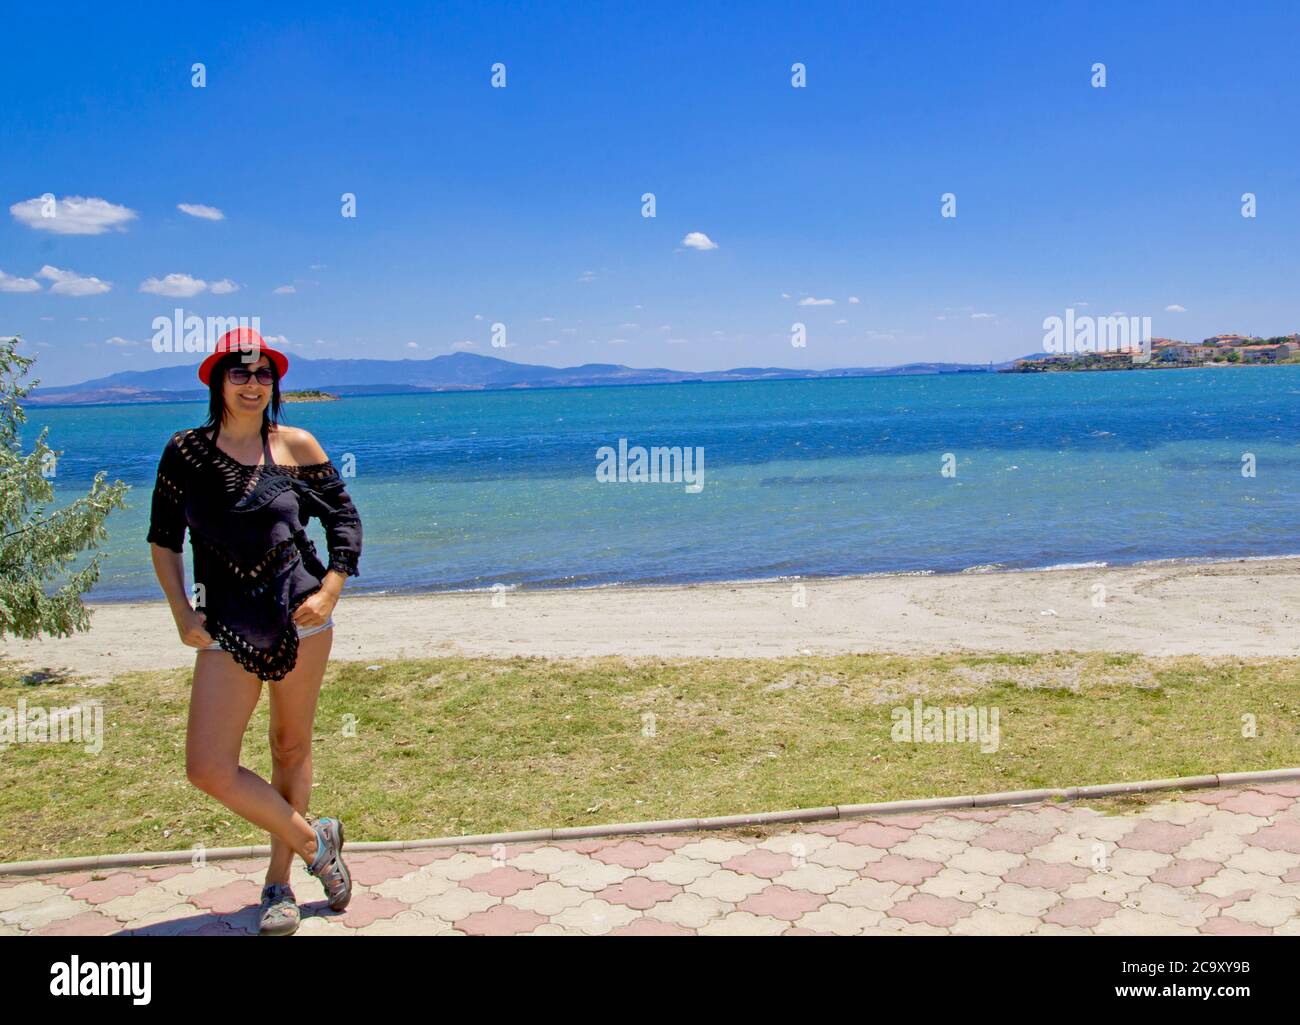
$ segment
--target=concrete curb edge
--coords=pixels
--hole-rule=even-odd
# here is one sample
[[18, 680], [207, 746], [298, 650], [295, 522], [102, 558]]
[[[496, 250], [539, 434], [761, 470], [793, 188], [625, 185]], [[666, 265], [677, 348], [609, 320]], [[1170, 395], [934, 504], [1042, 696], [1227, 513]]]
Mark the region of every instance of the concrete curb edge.
[[[824, 807], [725, 816], [557, 828], [403, 841], [350, 842], [346, 849], [355, 852], [375, 852], [567, 840], [726, 829], [754, 825], [773, 825], [947, 810], [963, 810], [1032, 803], [1102, 798], [1137, 793], [1198, 789], [1300, 780], [1300, 768], [1228, 773], [1077, 787], [1001, 792], [987, 794]], [[194, 850], [144, 852], [0, 863], [0, 875], [32, 875], [127, 867], [172, 865], [192, 861]], [[210, 849], [203, 853], [206, 861], [270, 856], [270, 845]]]

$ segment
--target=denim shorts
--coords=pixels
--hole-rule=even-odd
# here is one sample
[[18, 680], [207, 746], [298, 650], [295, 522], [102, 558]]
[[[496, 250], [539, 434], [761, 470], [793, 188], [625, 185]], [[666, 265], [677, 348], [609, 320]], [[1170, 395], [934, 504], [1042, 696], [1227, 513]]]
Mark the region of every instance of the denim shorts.
[[[332, 616], [325, 623], [318, 626], [304, 628], [296, 627], [299, 639], [303, 639], [331, 628], [335, 625]], [[224, 650], [219, 642], [214, 643], [200, 650], [213, 651], [219, 651]]]

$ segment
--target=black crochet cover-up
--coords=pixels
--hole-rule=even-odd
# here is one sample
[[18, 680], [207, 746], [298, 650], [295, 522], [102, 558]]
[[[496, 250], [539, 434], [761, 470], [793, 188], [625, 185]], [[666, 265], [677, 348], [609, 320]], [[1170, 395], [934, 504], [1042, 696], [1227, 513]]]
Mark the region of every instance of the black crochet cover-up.
[[[148, 541], [181, 553], [186, 529], [190, 532], [195, 581], [201, 588], [207, 630], [240, 665], [264, 680], [282, 680], [296, 665], [299, 638], [291, 617], [302, 602], [319, 590], [329, 569], [355, 577], [361, 548], [361, 520], [332, 462], [289, 467], [271, 462], [269, 446], [265, 446], [266, 462], [253, 468], [228, 456], [200, 429], [175, 433], [162, 452], [153, 493]], [[305, 528], [312, 515], [321, 520], [328, 540], [329, 562], [323, 565]]]

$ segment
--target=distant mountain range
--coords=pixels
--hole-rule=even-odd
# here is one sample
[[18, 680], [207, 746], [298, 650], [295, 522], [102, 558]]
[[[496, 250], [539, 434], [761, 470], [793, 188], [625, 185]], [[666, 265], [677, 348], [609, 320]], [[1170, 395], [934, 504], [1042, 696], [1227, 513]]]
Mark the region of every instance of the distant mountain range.
[[[629, 385], [667, 383], [842, 378], [987, 372], [1010, 366], [1012, 361], [994, 364], [914, 363], [891, 367], [808, 370], [771, 367], [751, 367], [698, 373], [659, 368], [638, 369], [616, 364], [588, 364], [563, 368], [517, 363], [489, 356], [460, 352], [424, 360], [318, 359], [295, 357], [285, 383], [288, 389], [324, 389], [336, 395], [351, 395]], [[208, 394], [196, 378], [196, 361], [146, 371], [126, 371], [72, 385], [34, 389], [26, 401], [34, 405], [149, 403], [202, 399]]]

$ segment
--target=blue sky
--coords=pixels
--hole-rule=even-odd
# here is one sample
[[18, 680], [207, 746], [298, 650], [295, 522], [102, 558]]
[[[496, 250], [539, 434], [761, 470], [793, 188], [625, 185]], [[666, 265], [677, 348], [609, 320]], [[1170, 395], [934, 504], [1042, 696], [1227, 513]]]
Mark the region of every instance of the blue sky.
[[[1151, 315], [1155, 334], [1191, 339], [1228, 331], [1273, 334], [1299, 330], [1296, 242], [1300, 212], [1294, 47], [1300, 16], [1290, 4], [1079, 3], [801, 4], [443, 4], [371, 15], [361, 5], [315, 4], [301, 17], [229, 2], [204, 13], [70, 5], [55, 18], [28, 5], [6, 13], [11, 43], [0, 66], [0, 139], [0, 334], [23, 334], [48, 385], [165, 363], [150, 345], [153, 318], [179, 307], [200, 315], [253, 316], [298, 355], [421, 358], [462, 350], [535, 363], [611, 362], [701, 370], [753, 364], [818, 367], [1011, 358], [1039, 348], [1044, 317], [1078, 313]], [[99, 235], [51, 232], [26, 204], [45, 194], [103, 200], [110, 224]], [[221, 221], [189, 215], [178, 203], [219, 209]], [[506, 324], [508, 348], [491, 347], [492, 323]], [[505, 63], [507, 88], [491, 88], [492, 63]], [[940, 217], [940, 196], [955, 193], [957, 217]], [[206, 64], [207, 88], [192, 88], [192, 63]], [[342, 193], [357, 196], [357, 217], [340, 216]], [[1257, 217], [1240, 216], [1244, 192], [1257, 195]], [[794, 322], [807, 325], [807, 347], [790, 346]], [[656, 194], [656, 218], [641, 217], [642, 193]], [[1093, 63], [1106, 63], [1106, 88], [1091, 87]], [[806, 65], [807, 88], [791, 87], [793, 63]], [[717, 248], [683, 245], [697, 231]]]

